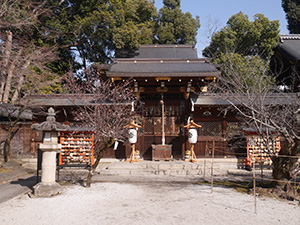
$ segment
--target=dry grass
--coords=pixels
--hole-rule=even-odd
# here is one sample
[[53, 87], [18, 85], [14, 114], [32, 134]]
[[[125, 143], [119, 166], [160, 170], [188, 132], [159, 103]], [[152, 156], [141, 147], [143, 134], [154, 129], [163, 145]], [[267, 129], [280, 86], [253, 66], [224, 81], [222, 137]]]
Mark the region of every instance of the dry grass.
[[0, 166], [0, 173], [8, 173], [13, 171], [13, 169], [1, 168]]
[[[278, 200], [282, 200], [284, 199], [293, 201], [295, 200], [300, 202], [299, 191], [299, 186], [297, 186], [293, 193], [287, 193], [282, 190], [274, 189], [271, 184], [271, 182], [257, 182], [256, 185], [256, 195], [260, 197], [275, 198]], [[223, 181], [216, 181], [212, 184], [215, 186], [231, 188], [240, 193], [251, 194], [253, 195], [254, 190], [253, 187], [253, 182], [247, 183], [243, 182]], [[205, 181], [204, 182], [200, 182], [197, 184], [209, 185], [212, 183]]]
[[[240, 182], [224, 181], [214, 181], [213, 185], [215, 186], [219, 186], [231, 188], [241, 193], [249, 193], [249, 183]], [[200, 184], [205, 184], [205, 185], [209, 184], [209, 185], [212, 183], [205, 181], [197, 183]]]

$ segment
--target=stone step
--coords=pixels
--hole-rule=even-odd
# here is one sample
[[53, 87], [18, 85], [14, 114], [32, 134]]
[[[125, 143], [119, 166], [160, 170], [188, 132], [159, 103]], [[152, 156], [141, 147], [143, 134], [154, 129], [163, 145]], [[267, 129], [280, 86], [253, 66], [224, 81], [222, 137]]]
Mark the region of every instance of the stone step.
[[[111, 176], [117, 175], [120, 176], [126, 176], [131, 175], [136, 176], [159, 175], [182, 176], [197, 176], [205, 174], [210, 175], [211, 173], [211, 168], [212, 164], [211, 161], [203, 162], [196, 162], [194, 163], [182, 161], [144, 161], [140, 162], [136, 162], [132, 163], [124, 162], [115, 162], [108, 164], [100, 166], [96, 171], [102, 175]], [[213, 174], [218, 175], [223, 175], [227, 174], [227, 171], [231, 169], [236, 169], [237, 167], [236, 163], [232, 162], [214, 162], [213, 167]]]
[[[106, 176], [149, 176], [153, 175], [155, 176], [159, 175], [163, 176], [167, 175], [174, 176], [203, 176], [203, 174], [207, 175], [211, 175], [211, 167], [213, 162], [213, 175], [224, 175], [228, 174], [228, 171], [234, 171], [237, 167], [237, 159], [233, 158], [226, 158], [228, 159], [220, 158], [213, 159], [209, 158], [205, 159], [201, 158], [198, 162], [190, 163], [192, 162], [186, 162], [182, 160], [160, 161], [144, 161], [131, 163], [114, 159], [112, 160], [107, 159], [103, 159], [97, 169], [96, 172]], [[22, 166], [28, 168], [32, 169], [36, 169], [37, 163], [37, 158], [22, 158]]]

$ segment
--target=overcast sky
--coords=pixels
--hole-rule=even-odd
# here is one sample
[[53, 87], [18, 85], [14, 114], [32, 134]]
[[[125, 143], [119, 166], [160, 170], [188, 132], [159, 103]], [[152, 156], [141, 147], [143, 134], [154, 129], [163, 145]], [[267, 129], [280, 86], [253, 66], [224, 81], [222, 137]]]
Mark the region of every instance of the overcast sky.
[[[285, 17], [285, 13], [281, 5], [281, 0], [181, 0], [181, 9], [185, 12], [189, 12], [195, 17], [196, 15], [200, 16], [200, 22], [201, 26], [198, 32], [197, 41], [198, 57], [201, 57], [201, 52], [203, 48], [209, 44], [209, 40], [207, 37], [207, 22], [209, 17], [211, 21], [219, 20], [220, 28], [225, 26], [228, 19], [233, 15], [241, 11], [245, 14], [248, 15], [250, 20], [253, 20], [253, 16], [258, 13], [261, 13], [271, 20], [279, 20], [280, 24], [280, 34], [287, 34], [289, 33], [286, 27], [287, 23]], [[155, 0], [155, 5], [159, 10], [163, 5], [163, 0]]]

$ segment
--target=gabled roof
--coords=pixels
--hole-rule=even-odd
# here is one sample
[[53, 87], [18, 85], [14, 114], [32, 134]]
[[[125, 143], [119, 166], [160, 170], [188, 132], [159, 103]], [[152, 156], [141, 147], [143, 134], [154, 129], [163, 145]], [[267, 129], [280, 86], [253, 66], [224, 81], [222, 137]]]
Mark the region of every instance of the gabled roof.
[[191, 45], [142, 45], [139, 49], [135, 57], [131, 58], [117, 58], [106, 73], [110, 77], [154, 77], [158, 76], [163, 77], [163, 76], [172, 77], [195, 77], [218, 76], [220, 72], [211, 64], [204, 59], [197, 58], [197, 50]]
[[290, 60], [296, 61], [300, 61], [300, 34], [291, 34], [287, 35], [281, 35], [281, 40], [277, 48], [279, 52], [281, 52], [283, 56], [287, 57]]
[[192, 59], [197, 59], [197, 49], [192, 45], [141, 45], [136, 56], [133, 58], [142, 59]]
[[142, 77], [163, 76], [171, 76], [175, 77], [184, 75], [193, 77], [198, 76], [215, 76], [219, 74], [219, 73], [213, 65], [207, 63], [203, 60], [194, 61], [184, 60], [186, 61], [178, 60], [153, 60], [149, 61], [141, 60], [134, 60], [128, 61], [122, 60], [118, 60], [117, 63], [112, 65], [111, 69], [107, 72], [108, 76], [115, 76], [113, 75], [125, 77], [138, 76]]

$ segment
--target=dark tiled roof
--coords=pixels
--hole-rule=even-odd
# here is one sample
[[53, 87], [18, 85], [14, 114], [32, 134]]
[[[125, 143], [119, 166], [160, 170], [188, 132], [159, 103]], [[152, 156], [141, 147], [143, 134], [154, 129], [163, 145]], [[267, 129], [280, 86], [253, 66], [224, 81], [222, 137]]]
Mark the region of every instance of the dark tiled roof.
[[[0, 117], [2, 117], [9, 118], [7, 117], [13, 118], [17, 118], [19, 113], [19, 109], [23, 110], [18, 106], [17, 106], [10, 104], [2, 103], [0, 106]], [[20, 119], [23, 120], [32, 120], [32, 113], [30, 109], [25, 109], [22, 113], [21, 111]]]
[[229, 106], [230, 104], [229, 102], [225, 100], [220, 97], [212, 95], [204, 95], [192, 94], [191, 96], [192, 102], [196, 105], [207, 106], [205, 105], [211, 106], [215, 105], [222, 106]]
[[142, 62], [132, 63], [117, 63], [112, 65], [110, 70], [107, 74], [112, 76], [120, 74], [124, 75], [125, 73], [132, 74], [147, 74], [147, 76], [152, 76], [149, 74], [156, 75], [162, 73], [167, 75], [174, 74], [187, 74], [195, 74], [192, 76], [201, 76], [202, 73], [218, 73], [214, 66], [208, 63], [198, 62], [194, 63], [182, 62], [174, 63], [176, 62], [161, 62], [163, 63], [157, 62]]
[[33, 95], [26, 97], [25, 98], [25, 99], [29, 98], [30, 100], [30, 105], [35, 106], [82, 106], [86, 104], [91, 104], [92, 99], [93, 99], [91, 95], [85, 95], [84, 98], [82, 97], [71, 94], [46, 94], [44, 95]]
[[278, 46], [278, 49], [283, 55], [291, 60], [295, 60], [296, 61], [300, 60], [300, 35], [295, 34], [292, 34], [288, 35], [281, 35], [281, 41]]
[[[30, 105], [33, 106], [64, 106], [73, 107], [91, 105], [96, 105], [101, 104], [96, 102], [95, 103], [94, 96], [91, 94], [80, 95], [64, 94], [46, 94], [44, 95], [32, 95], [28, 97], [30, 100]], [[121, 103], [119, 104], [129, 105], [132, 103], [130, 102], [126, 102], [128, 103]], [[108, 105], [112, 103], [107, 102], [109, 103], [101, 103], [102, 105], [106, 104]]]
[[197, 49], [193, 47], [195, 46], [189, 45], [141, 45], [139, 49], [135, 58], [145, 58], [152, 59], [156, 58], [163, 59], [194, 59], [198, 58], [197, 55]]
[[[208, 105], [214, 106], [212, 105], [219, 106], [229, 106], [231, 105], [230, 101], [233, 103], [237, 105], [241, 104], [241, 102], [245, 102], [249, 101], [249, 99], [244, 97], [230, 97], [230, 95], [224, 96], [226, 94], [211, 94], [208, 93], [204, 94], [192, 94], [191, 97], [192, 100], [195, 105], [210, 106]], [[266, 96], [264, 103], [267, 105], [300, 105], [300, 96], [296, 93], [289, 93], [291, 94], [283, 93], [271, 93]], [[225, 101], [228, 99], [229, 101]]]
[[149, 77], [162, 76], [181, 77], [185, 76], [192, 77], [217, 76], [221, 73], [216, 70], [215, 66], [207, 62], [203, 59], [199, 59], [197, 56], [197, 50], [191, 45], [141, 45], [138, 51], [138, 55], [132, 58], [116, 58], [106, 73], [108, 77]]

